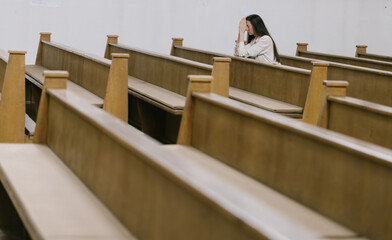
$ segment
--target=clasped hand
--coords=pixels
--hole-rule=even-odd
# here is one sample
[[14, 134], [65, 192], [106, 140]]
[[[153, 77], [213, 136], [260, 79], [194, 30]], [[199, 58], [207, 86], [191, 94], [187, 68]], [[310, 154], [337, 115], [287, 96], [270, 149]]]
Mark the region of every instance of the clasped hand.
[[242, 18], [239, 23], [239, 32], [242, 33], [243, 33], [248, 30], [246, 23], [246, 19], [244, 18]]

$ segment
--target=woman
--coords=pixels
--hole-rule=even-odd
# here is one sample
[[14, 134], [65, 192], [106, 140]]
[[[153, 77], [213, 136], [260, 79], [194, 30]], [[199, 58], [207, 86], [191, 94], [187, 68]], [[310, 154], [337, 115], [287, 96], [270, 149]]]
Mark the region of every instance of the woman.
[[[236, 43], [234, 55], [244, 57], [251, 58], [261, 62], [276, 64], [280, 64], [280, 60], [276, 45], [274, 41], [270, 35], [263, 21], [260, 16], [254, 14], [242, 19], [239, 24], [239, 31], [237, 43]], [[246, 30], [248, 33], [248, 43], [246, 46], [244, 43], [244, 35]]]

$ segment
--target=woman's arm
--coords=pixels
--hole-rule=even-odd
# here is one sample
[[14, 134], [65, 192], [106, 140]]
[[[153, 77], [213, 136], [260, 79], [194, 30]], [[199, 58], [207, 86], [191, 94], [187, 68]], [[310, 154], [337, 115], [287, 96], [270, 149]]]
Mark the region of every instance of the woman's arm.
[[237, 52], [237, 56], [246, 57], [252, 57], [254, 58], [260, 55], [262, 55], [272, 48], [273, 48], [273, 44], [272, 39], [268, 36], [264, 36], [259, 39], [258, 39], [256, 43], [252, 44], [244, 45], [244, 42], [240, 42], [238, 43]]
[[244, 37], [245, 31], [247, 31], [246, 19], [244, 18], [242, 18], [239, 23], [239, 30], [237, 42], [235, 46], [234, 53], [234, 55], [239, 56], [238, 51], [238, 47], [240, 42], [244, 42]]

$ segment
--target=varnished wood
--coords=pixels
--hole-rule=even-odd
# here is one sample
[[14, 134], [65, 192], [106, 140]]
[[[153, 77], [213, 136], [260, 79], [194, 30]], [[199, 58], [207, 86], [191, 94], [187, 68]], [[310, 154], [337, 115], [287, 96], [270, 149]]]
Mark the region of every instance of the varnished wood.
[[112, 54], [112, 62], [108, 82], [106, 89], [105, 99], [103, 107], [104, 110], [112, 114], [127, 123], [128, 123], [128, 64], [129, 54]]
[[190, 75], [188, 78], [189, 79], [188, 94], [186, 100], [186, 105], [188, 109], [183, 115], [181, 122], [179, 133], [177, 140], [177, 144], [182, 144], [189, 145], [191, 142], [194, 117], [193, 104], [193, 99], [191, 95], [193, 91], [200, 92], [212, 92], [212, 85], [213, 77], [203, 76]]
[[2, 156], [0, 160], [0, 178], [32, 239], [76, 239], [136, 239], [127, 230], [73, 173], [47, 146], [39, 144], [1, 144], [0, 149]]
[[42, 91], [39, 107], [36, 127], [35, 136], [33, 141], [34, 143], [43, 144], [47, 143], [47, 138], [46, 140], [47, 135], [48, 115], [48, 104], [49, 106], [48, 98], [46, 92], [48, 88], [61, 89], [66, 89], [66, 81], [69, 76], [68, 71], [45, 71], [44, 74], [45, 78], [45, 82]]
[[117, 44], [118, 42], [118, 35], [107, 35], [107, 43], [106, 45], [104, 57], [107, 59], [111, 59], [110, 53], [109, 46], [110, 43]]
[[317, 125], [322, 127], [324, 128], [328, 128], [329, 110], [329, 106], [328, 97], [331, 96], [344, 97], [346, 96], [347, 86], [349, 85], [347, 81], [324, 81], [323, 83], [325, 86], [323, 93], [323, 101], [320, 110], [320, 114], [317, 121]]
[[2, 87], [0, 105], [0, 142], [19, 143], [23, 143], [25, 138], [24, 130], [25, 128], [25, 81], [24, 77], [25, 67], [25, 51], [9, 51], [9, 56], [6, 63], [5, 59], [1, 60], [3, 66], [6, 65], [5, 71], [3, 76], [1, 76], [0, 80]]
[[[142, 131], [163, 142], [167, 139], [172, 143], [176, 142], [176, 136], [179, 126], [178, 116], [182, 115], [185, 104], [185, 98], [188, 85], [187, 75], [212, 75], [214, 80], [213, 86], [214, 92], [228, 97], [229, 87], [229, 73], [230, 59], [226, 58], [216, 58], [213, 64], [213, 66], [168, 55], [161, 54], [142, 49], [138, 49], [121, 44], [110, 43], [109, 38], [107, 44], [110, 53], [126, 53], [130, 55], [128, 70], [129, 77], [128, 84], [129, 93], [132, 97], [132, 101], [137, 102], [137, 111], [131, 109], [131, 122], [135, 122], [133, 118], [141, 119], [141, 127]], [[163, 133], [163, 137], [158, 135]], [[172, 136], [169, 139], [168, 135]]]
[[[373, 69], [338, 63], [332, 62], [327, 62], [329, 63], [327, 75], [327, 79], [332, 80], [344, 80], [349, 82], [350, 86], [347, 90], [347, 96], [356, 98], [388, 106], [392, 106], [392, 99], [389, 94], [392, 90], [392, 74], [391, 72]], [[320, 60], [310, 59], [300, 57], [281, 55], [282, 64], [288, 64], [295, 67], [302, 67], [309, 70], [312, 66], [312, 62]]]
[[[357, 139], [327, 130], [315, 127], [212, 94], [200, 93], [193, 93], [192, 107], [190, 108], [192, 119], [186, 120], [193, 123], [187, 130], [191, 139], [186, 142], [189, 146], [202, 152], [231, 166], [305, 205], [371, 239], [388, 239], [392, 235], [392, 231], [388, 227], [391, 223], [389, 211], [384, 211], [391, 206], [391, 194], [384, 189], [392, 188], [392, 151], [388, 149]], [[185, 112], [189, 111], [187, 105]], [[351, 206], [346, 206], [349, 201]]]
[[[27, 74], [32, 78], [39, 82], [31, 82], [39, 87], [42, 85], [42, 72], [45, 70], [64, 70], [69, 72], [69, 88], [73, 91], [81, 94], [82, 97], [86, 99], [94, 105], [103, 106], [105, 110], [114, 115], [127, 122], [128, 118], [128, 101], [127, 78], [128, 55], [120, 54], [116, 54], [113, 61], [84, 52], [56, 42], [51, 42], [50, 33], [41, 34], [40, 43], [36, 61], [37, 65], [27, 66]], [[116, 36], [108, 35], [111, 43], [116, 41]]]
[[388, 62], [392, 62], [392, 56], [389, 56], [377, 54], [367, 53], [366, 50], [367, 46], [365, 45], [357, 45], [356, 48], [357, 48], [355, 56], [361, 58], [371, 59], [375, 60]]
[[355, 57], [359, 57], [359, 54], [366, 54], [367, 45], [356, 45], [356, 50]]
[[40, 35], [39, 43], [38, 45], [38, 49], [37, 53], [36, 60], [35, 64], [38, 65], [42, 65], [43, 51], [43, 41], [50, 42], [51, 40], [51, 33], [47, 32], [41, 32]]
[[392, 149], [392, 107], [385, 106], [354, 98], [346, 97], [345, 89], [348, 84], [343, 81], [339, 82], [335, 81], [326, 81], [323, 99], [323, 106], [321, 114], [320, 112], [319, 126], [347, 135], [383, 146]]
[[307, 123], [314, 125], [318, 124], [317, 123], [319, 112], [321, 108], [323, 92], [323, 87], [322, 82], [327, 79], [327, 75], [328, 69], [329, 64], [324, 62], [314, 62], [313, 65], [312, 73], [307, 95], [306, 96], [306, 100], [302, 120]]
[[299, 51], [307, 51], [307, 49], [308, 43], [297, 43], [297, 47], [296, 54], [294, 55], [299, 56]]
[[326, 79], [328, 63], [315, 63], [309, 71], [305, 71], [301, 69], [278, 65], [267, 64], [248, 59], [207, 51], [182, 46], [182, 42], [177, 44], [174, 40], [172, 44], [173, 51], [173, 55], [205, 63], [210, 64], [214, 56], [226, 57], [230, 57], [232, 60], [230, 64], [230, 98], [264, 109], [274, 112], [280, 113], [284, 115], [302, 119], [307, 122], [315, 125], [317, 120], [322, 98], [322, 92], [323, 88], [322, 81]]
[[313, 52], [305, 50], [301, 50], [299, 44], [297, 47], [297, 56], [298, 56], [326, 61], [336, 62], [339, 63], [353, 65], [357, 66], [370, 68], [387, 71], [392, 71], [392, 62], [388, 62], [376, 60], [361, 58], [352, 57], [337, 55], [323, 53], [317, 52]]

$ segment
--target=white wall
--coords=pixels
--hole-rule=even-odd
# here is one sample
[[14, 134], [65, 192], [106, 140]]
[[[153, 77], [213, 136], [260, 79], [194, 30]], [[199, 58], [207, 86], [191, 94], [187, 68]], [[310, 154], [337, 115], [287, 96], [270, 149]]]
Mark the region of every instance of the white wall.
[[172, 36], [185, 38], [184, 45], [219, 52], [231, 54], [237, 34], [238, 22], [242, 16], [257, 12], [262, 17], [275, 40], [281, 53], [294, 55], [297, 42], [309, 42], [309, 50], [354, 56], [356, 44], [368, 44], [368, 52], [392, 56], [392, 5], [390, 0], [283, 0], [279, 1], [257, 0], [145, 0], [141, 1], [131, 0], [0, 0], [0, 48], [28, 50], [27, 60], [29, 64], [34, 62], [38, 44], [39, 32], [52, 32], [52, 40], [92, 53], [103, 56], [107, 34], [118, 34], [120, 43], [163, 53], [169, 53]]

